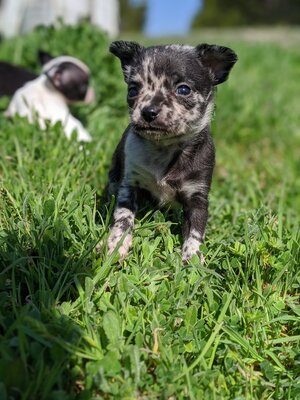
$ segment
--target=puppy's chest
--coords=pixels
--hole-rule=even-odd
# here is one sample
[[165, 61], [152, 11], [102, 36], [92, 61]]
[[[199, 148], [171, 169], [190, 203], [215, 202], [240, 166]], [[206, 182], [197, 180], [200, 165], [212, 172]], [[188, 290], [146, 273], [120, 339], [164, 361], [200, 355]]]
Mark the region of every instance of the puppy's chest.
[[160, 147], [135, 135], [130, 133], [126, 141], [125, 148], [125, 168], [124, 175], [126, 180], [129, 185], [147, 190], [158, 200], [160, 204], [171, 203], [176, 203], [176, 189], [171, 185], [167, 178], [168, 168], [175, 154], [175, 150], [166, 148]]

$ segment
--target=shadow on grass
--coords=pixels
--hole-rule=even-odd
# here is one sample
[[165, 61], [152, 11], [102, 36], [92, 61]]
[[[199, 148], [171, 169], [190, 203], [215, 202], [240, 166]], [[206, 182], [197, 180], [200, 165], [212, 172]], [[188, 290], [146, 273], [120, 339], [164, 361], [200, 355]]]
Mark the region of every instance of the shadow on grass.
[[83, 328], [68, 316], [69, 311], [70, 299], [78, 299], [78, 285], [87, 275], [85, 265], [79, 263], [76, 257], [65, 256], [65, 247], [59, 241], [55, 243], [52, 239], [44, 237], [34, 246], [29, 236], [21, 236], [16, 232], [6, 232], [1, 233], [0, 244], [0, 262], [1, 266], [0, 283], [0, 305], [1, 309], [0, 318], [0, 399], [72, 399], [80, 395], [80, 399], [90, 398], [85, 396], [82, 385], [82, 371], [78, 360], [82, 361], [87, 355], [82, 350]]

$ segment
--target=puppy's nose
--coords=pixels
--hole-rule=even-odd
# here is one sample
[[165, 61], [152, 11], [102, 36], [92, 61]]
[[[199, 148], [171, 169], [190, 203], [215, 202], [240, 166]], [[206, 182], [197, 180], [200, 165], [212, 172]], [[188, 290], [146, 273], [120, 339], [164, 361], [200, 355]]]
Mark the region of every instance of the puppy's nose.
[[150, 105], [151, 106], [147, 106], [142, 109], [141, 113], [143, 117], [146, 122], [151, 122], [156, 119], [160, 111], [160, 108], [156, 106]]

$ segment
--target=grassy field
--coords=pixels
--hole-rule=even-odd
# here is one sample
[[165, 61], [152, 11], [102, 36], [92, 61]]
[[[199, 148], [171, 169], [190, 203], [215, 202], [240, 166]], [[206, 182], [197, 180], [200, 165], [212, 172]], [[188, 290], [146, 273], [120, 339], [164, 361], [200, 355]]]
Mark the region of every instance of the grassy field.
[[[300, 53], [299, 44], [288, 44], [242, 42], [237, 35], [227, 39], [220, 34], [212, 40], [230, 46], [238, 53], [239, 59], [228, 82], [218, 88], [213, 130], [217, 153], [217, 164], [210, 199], [210, 217], [204, 251], [206, 259], [204, 266], [195, 258], [187, 267], [181, 264], [181, 214], [163, 210], [142, 210], [137, 217], [132, 251], [121, 266], [113, 256], [97, 255], [95, 247], [100, 238], [106, 238], [113, 205], [104, 205], [101, 199], [113, 150], [127, 122], [124, 85], [118, 61], [107, 53], [108, 41], [103, 35], [85, 24], [75, 29], [63, 27], [59, 31], [40, 29], [30, 35], [0, 43], [0, 57], [38, 70], [35, 53], [39, 45], [57, 55], [67, 52], [84, 60], [91, 67], [98, 101], [89, 107], [75, 107], [74, 112], [87, 126], [95, 140], [80, 151], [77, 143], [66, 141], [59, 125], [42, 132], [21, 119], [10, 121], [0, 118], [0, 399], [45, 400], [140, 399], [233, 399], [237, 400], [300, 399], [300, 321], [299, 222], [300, 200]], [[202, 41], [200, 32], [185, 40], [194, 45]], [[1, 99], [0, 108], [5, 109], [9, 99]]]

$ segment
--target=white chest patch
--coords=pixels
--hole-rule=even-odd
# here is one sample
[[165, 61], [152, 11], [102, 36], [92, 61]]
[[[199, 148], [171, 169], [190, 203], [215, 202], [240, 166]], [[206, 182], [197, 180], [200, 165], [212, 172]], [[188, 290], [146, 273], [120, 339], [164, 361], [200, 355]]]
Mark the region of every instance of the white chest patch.
[[158, 146], [157, 144], [144, 139], [130, 132], [126, 140], [125, 147], [125, 171], [124, 176], [127, 183], [132, 186], [148, 190], [159, 202], [162, 205], [168, 203], [175, 203], [176, 190], [167, 183], [164, 176], [167, 168], [174, 155], [175, 147], [169, 147], [167, 148]]

